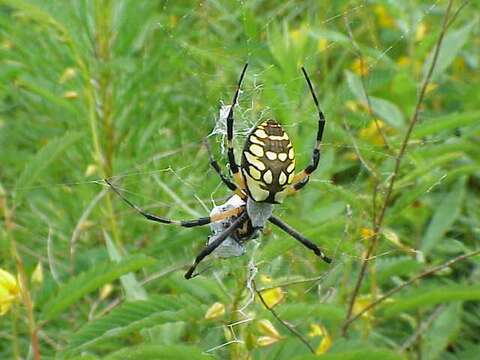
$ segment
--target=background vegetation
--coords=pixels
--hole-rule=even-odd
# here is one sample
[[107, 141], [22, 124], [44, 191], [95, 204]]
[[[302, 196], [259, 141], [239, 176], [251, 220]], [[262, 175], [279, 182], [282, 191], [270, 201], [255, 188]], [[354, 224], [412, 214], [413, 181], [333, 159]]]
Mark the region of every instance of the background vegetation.
[[[320, 355], [334, 359], [469, 359], [480, 353], [480, 258], [472, 255], [480, 241], [480, 112], [478, 3], [454, 1], [268, 1], [32, 1], [2, 0], [0, 7], [0, 267], [18, 278], [13, 300], [4, 296], [5, 313], [0, 319], [0, 358], [165, 359], [169, 358], [304, 359]], [[260, 119], [274, 117], [284, 125], [293, 141], [300, 167], [309, 162], [316, 125], [316, 112], [299, 68], [306, 65], [327, 118], [320, 167], [304, 190], [277, 208], [277, 214], [322, 247], [335, 260], [329, 267], [285, 234], [268, 227], [257, 248], [252, 241], [246, 256], [221, 261], [211, 258], [200, 266], [203, 275], [187, 282], [182, 275], [209, 235], [208, 228], [185, 229], [146, 222], [107, 189], [101, 178], [110, 177], [137, 204], [163, 216], [181, 219], [203, 216], [230, 195], [210, 168], [202, 140], [215, 129], [209, 141], [223, 167], [222, 124], [216, 125], [221, 103], [229, 104], [241, 67], [248, 60], [250, 65], [236, 112], [238, 149], [247, 130]], [[247, 262], [256, 264], [255, 285], [274, 314], [264, 306], [248, 281]], [[386, 299], [351, 323], [344, 322], [386, 294]], [[446, 31], [432, 75], [427, 77], [440, 35]], [[461, 255], [452, 266], [440, 266]]]

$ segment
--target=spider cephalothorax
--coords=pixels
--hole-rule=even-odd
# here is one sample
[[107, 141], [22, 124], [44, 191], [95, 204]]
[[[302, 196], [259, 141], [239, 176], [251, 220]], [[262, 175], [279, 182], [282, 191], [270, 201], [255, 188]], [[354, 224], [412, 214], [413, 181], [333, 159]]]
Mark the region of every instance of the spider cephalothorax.
[[309, 78], [304, 68], [302, 70], [318, 112], [318, 127], [315, 145], [312, 154], [311, 163], [300, 172], [295, 175], [295, 156], [293, 147], [287, 134], [275, 120], [269, 120], [262, 122], [251, 131], [246, 140], [242, 154], [241, 167], [236, 162], [233, 145], [233, 135], [234, 109], [248, 64], [246, 64], [241, 74], [227, 118], [227, 137], [228, 159], [233, 181], [224, 175], [209, 151], [210, 164], [226, 186], [235, 193], [226, 203], [213, 209], [209, 216], [192, 220], [182, 221], [171, 220], [148, 213], [135, 205], [126, 198], [106, 179], [107, 184], [129, 205], [149, 220], [186, 227], [191, 227], [211, 224], [212, 235], [185, 275], [187, 279], [193, 278], [196, 266], [216, 249], [225, 244], [234, 242], [232, 249], [225, 249], [224, 254], [235, 256], [243, 254], [243, 242], [255, 237], [268, 221], [283, 230], [312, 251], [327, 263], [332, 262], [316, 245], [272, 214], [274, 204], [281, 203], [286, 196], [296, 193], [307, 184], [310, 176], [317, 168], [320, 157], [320, 144], [324, 130], [325, 120]]
[[285, 197], [288, 186], [292, 184], [295, 168], [295, 156], [292, 144], [287, 134], [283, 129], [281, 125], [271, 119], [261, 123], [251, 131], [246, 140], [242, 154], [242, 160], [241, 167], [243, 176], [248, 194], [252, 199], [258, 202], [281, 203]]

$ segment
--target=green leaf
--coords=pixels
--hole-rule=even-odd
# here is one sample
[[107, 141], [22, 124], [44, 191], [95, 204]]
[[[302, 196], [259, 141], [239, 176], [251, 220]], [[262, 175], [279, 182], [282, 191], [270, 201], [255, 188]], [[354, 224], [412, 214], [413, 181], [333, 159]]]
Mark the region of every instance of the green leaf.
[[[467, 42], [470, 32], [478, 20], [474, 20], [459, 30], [447, 32], [446, 34], [439, 52], [437, 61], [432, 76], [434, 78], [440, 75], [448, 68], [465, 44]], [[423, 73], [425, 77], [431, 65], [435, 49], [432, 49], [432, 51], [427, 58], [423, 66]]]
[[433, 249], [436, 244], [440, 241], [448, 230], [459, 216], [465, 195], [465, 178], [461, 178], [456, 183], [452, 192], [445, 196], [436, 210], [424, 236], [421, 243], [421, 250], [426, 253]]
[[440, 356], [451, 342], [455, 340], [458, 335], [462, 325], [461, 317], [462, 315], [462, 302], [456, 302], [448, 305], [433, 322], [431, 326], [429, 326], [428, 330], [422, 334], [422, 353], [425, 360], [431, 360], [439, 358]]
[[[396, 190], [416, 182], [419, 179], [425, 176], [431, 177], [432, 170], [438, 167], [445, 165], [461, 158], [465, 155], [460, 152], [449, 152], [435, 157], [434, 159], [426, 160], [425, 159], [423, 163], [417, 164], [416, 169], [409, 172], [404, 176], [396, 182], [395, 187]], [[436, 182], [438, 182], [438, 178], [435, 178]]]
[[367, 95], [363, 86], [360, 78], [350, 71], [346, 71], [346, 78], [349, 88], [352, 93], [357, 99], [359, 101], [363, 104], [367, 104]]
[[[125, 291], [126, 296], [127, 300], [144, 300], [148, 299], [148, 295], [145, 290], [142, 286], [137, 280], [133, 273], [128, 273], [128, 274], [121, 276], [120, 279], [122, 286]], [[112, 261], [117, 263], [121, 261], [122, 256], [115, 245], [106, 231], [104, 231], [104, 237], [106, 242], [107, 248], [108, 253]]]
[[85, 295], [118, 278], [122, 275], [129, 272], [138, 270], [143, 267], [154, 264], [155, 260], [144, 255], [135, 255], [128, 257], [117, 263], [106, 262], [96, 265], [87, 271], [72, 278], [58, 290], [59, 291], [46, 302], [42, 309], [43, 320], [50, 320], [54, 318], [67, 308]]
[[153, 360], [179, 360], [183, 359], [188, 360], [205, 360], [212, 359], [212, 357], [203, 354], [201, 350], [193, 347], [177, 345], [175, 346], [171, 345], [167, 346], [151, 345], [142, 345], [134, 347], [126, 348], [118, 351], [104, 358], [104, 360], [135, 360], [139, 359], [146, 360], [152, 359]]
[[383, 305], [385, 306], [384, 315], [389, 316], [395, 315], [402, 312], [409, 311], [425, 306], [429, 306], [445, 302], [469, 300], [480, 300], [480, 285], [458, 285], [437, 286], [434, 288], [421, 288], [413, 290], [399, 298], [395, 298], [393, 302]]
[[26, 163], [22, 172], [19, 177], [18, 181], [16, 182], [15, 193], [17, 203], [20, 202], [25, 190], [35, 182], [43, 171], [49, 169], [49, 165], [61, 155], [63, 155], [66, 149], [72, 146], [82, 136], [78, 133], [67, 133], [64, 136], [58, 139], [54, 139], [50, 141], [44, 146]]
[[341, 321], [345, 318], [345, 310], [341, 307], [336, 305], [330, 304], [321, 304], [297, 303], [295, 304], [285, 304], [281, 306], [282, 319], [283, 318], [290, 321], [296, 321], [300, 319], [305, 319], [311, 322], [315, 321], [311, 319], [317, 318], [322, 321], [331, 321], [337, 323]]
[[401, 128], [405, 125], [405, 120], [403, 114], [397, 106], [390, 101], [372, 96], [370, 96], [370, 101], [373, 112], [379, 117], [391, 126], [397, 128]]
[[67, 349], [63, 355], [68, 358], [73, 354], [77, 352], [110, 339], [128, 335], [134, 332], [161, 324], [166, 323], [170, 323], [188, 319], [192, 312], [197, 312], [199, 317], [204, 309], [199, 303], [189, 296], [184, 296], [180, 299], [173, 296], [156, 296], [148, 300], [143, 300], [126, 302], [103, 317], [92, 321], [86, 324], [76, 333], [71, 337]]
[[[379, 117], [391, 126], [397, 128], [403, 127], [405, 122], [404, 116], [398, 107], [390, 101], [372, 96], [369, 96], [370, 103], [373, 113]], [[350, 71], [346, 71], [347, 82], [351, 91], [360, 103], [361, 102], [364, 106], [368, 106], [368, 102], [367, 95], [361, 81], [361, 79]]]
[[384, 259], [380, 258], [377, 261], [377, 273], [378, 271], [377, 280], [378, 284], [383, 284], [387, 282], [391, 277], [396, 276], [405, 276], [415, 272], [421, 270], [422, 264], [421, 264], [410, 257], [402, 256], [404, 257], [398, 257], [388, 258]]
[[443, 130], [450, 130], [471, 124], [478, 123], [480, 119], [480, 111], [473, 111], [471, 112], [452, 114], [445, 116], [437, 117], [417, 125], [413, 130], [412, 137], [418, 138], [423, 137], [429, 135], [436, 134]]
[[364, 359], [373, 360], [393, 360], [406, 359], [406, 357], [402, 356], [398, 353], [385, 349], [376, 349], [372, 348], [370, 349], [364, 349], [334, 353], [330, 353], [324, 354], [319, 357], [318, 355], [307, 355], [296, 357], [291, 360], [315, 360], [319, 359], [326, 360], [366, 360]]

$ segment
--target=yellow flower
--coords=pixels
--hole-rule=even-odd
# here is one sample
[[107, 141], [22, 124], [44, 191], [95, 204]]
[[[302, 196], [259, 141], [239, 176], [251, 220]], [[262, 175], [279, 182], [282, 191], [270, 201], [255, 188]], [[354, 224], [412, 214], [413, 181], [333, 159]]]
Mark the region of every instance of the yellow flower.
[[106, 283], [100, 290], [100, 299], [103, 300], [107, 298], [111, 293], [113, 290], [114, 289], [112, 284], [110, 283]]
[[356, 59], [355, 59], [351, 66], [352, 71], [356, 74], [360, 76], [364, 76], [368, 74], [369, 70], [367, 65], [365, 59], [358, 58]]
[[[364, 309], [371, 303], [371, 299], [369, 295], [365, 296], [363, 296], [357, 297], [354, 303], [352, 312], [354, 316], [355, 315], [358, 314]], [[361, 317], [366, 318], [370, 318], [370, 311], [366, 311], [368, 312], [363, 313]]]
[[73, 68], [70, 67], [66, 68], [60, 77], [58, 82], [61, 84], [62, 84], [72, 79], [76, 76], [76, 70]]
[[429, 83], [428, 84], [426, 90], [426, 94], [427, 94], [432, 91], [436, 89], [438, 86], [438, 84], [431, 82]]
[[384, 6], [382, 5], [378, 5], [374, 7], [374, 12], [376, 15], [380, 26], [386, 28], [392, 28], [394, 24], [394, 20], [393, 19], [387, 12]]
[[424, 37], [426, 33], [427, 29], [427, 26], [423, 22], [421, 22], [419, 23], [418, 24], [416, 28], [415, 37], [416, 42], [417, 41], [421, 41]]
[[402, 56], [397, 59], [397, 64], [401, 67], [403, 67], [409, 65], [411, 61], [409, 57], [405, 56]]
[[20, 294], [20, 289], [17, 281], [13, 275], [4, 270], [0, 268], [0, 315], [4, 315], [8, 311], [12, 304]]
[[272, 308], [280, 302], [281, 302], [284, 296], [284, 294], [281, 288], [279, 287], [271, 289], [260, 292], [265, 302], [269, 308]]
[[31, 276], [32, 283], [35, 283], [41, 285], [43, 282], [44, 277], [43, 276], [43, 267], [41, 262], [39, 261], [33, 272]]
[[280, 335], [274, 326], [269, 320], [263, 319], [258, 321], [257, 326], [258, 329], [262, 334], [271, 338], [276, 338], [280, 339], [281, 337]]
[[319, 355], [322, 354], [326, 353], [331, 346], [332, 344], [332, 340], [331, 336], [327, 333], [327, 335], [323, 337], [319, 345], [315, 351], [315, 354]]
[[317, 47], [320, 53], [321, 52], [325, 51], [328, 47], [328, 41], [326, 39], [322, 38], [321, 38], [318, 40]]
[[355, 112], [357, 111], [359, 107], [357, 102], [352, 100], [349, 100], [345, 102], [345, 105], [347, 109], [353, 112]]
[[95, 164], [89, 164], [87, 167], [87, 168], [84, 175], [87, 177], [88, 177], [96, 173], [97, 169], [97, 168]]
[[295, 30], [291, 30], [289, 36], [290, 34], [290, 38], [294, 41], [299, 41], [302, 35], [302, 33], [301, 29], [293, 29]]
[[269, 284], [273, 282], [272, 278], [270, 276], [263, 274], [260, 277], [260, 281], [264, 284]]
[[204, 316], [204, 317], [206, 320], [210, 320], [215, 318], [218, 317], [223, 316], [225, 312], [225, 308], [224, 304], [217, 302], [216, 302], [208, 309]]
[[260, 336], [257, 340], [257, 344], [260, 346], [267, 346], [271, 345], [279, 340], [279, 338], [277, 338], [266, 336]]
[[360, 231], [361, 237], [365, 240], [367, 240], [374, 236], [374, 231], [372, 229], [366, 228], [362, 228]]
[[322, 326], [317, 324], [311, 324], [310, 327], [311, 331], [307, 334], [309, 335], [307, 336], [314, 337], [318, 336], [323, 338], [322, 339], [319, 344], [319, 345], [315, 351], [315, 354], [320, 355], [326, 353], [331, 346], [332, 344], [332, 339], [325, 327]]
[[77, 92], [72, 90], [73, 91], [68, 91], [64, 92], [63, 97], [66, 99], [74, 99], [78, 98], [78, 94]]
[[373, 120], [370, 122], [368, 126], [364, 128], [359, 131], [359, 137], [364, 140], [365, 140], [374, 145], [384, 145], [384, 140], [378, 129], [383, 130], [384, 134], [389, 132], [388, 129], [384, 129], [386, 125], [382, 121], [377, 119], [377, 121]]

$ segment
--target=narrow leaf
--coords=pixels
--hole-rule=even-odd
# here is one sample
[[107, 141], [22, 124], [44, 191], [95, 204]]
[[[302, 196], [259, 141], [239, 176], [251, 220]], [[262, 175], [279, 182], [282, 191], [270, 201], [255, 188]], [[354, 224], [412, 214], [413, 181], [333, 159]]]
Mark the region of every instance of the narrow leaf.
[[[147, 300], [148, 296], [145, 290], [142, 286], [137, 280], [133, 273], [129, 273], [120, 277], [121, 283], [126, 295], [127, 300]], [[122, 256], [113, 242], [107, 232], [104, 232], [104, 236], [106, 243], [109, 256], [112, 261], [117, 263], [121, 261]]]
[[[403, 114], [397, 106], [391, 102], [387, 100], [372, 96], [369, 97], [369, 98], [373, 113], [393, 127], [398, 128], [402, 128], [405, 122]], [[351, 72], [347, 71], [346, 73], [347, 83], [352, 93], [363, 106], [368, 107], [368, 102], [367, 95], [363, 86], [360, 78]]]
[[137, 331], [165, 323], [169, 323], [187, 319], [192, 311], [197, 312], [198, 317], [203, 310], [196, 301], [189, 296], [182, 296], [182, 300], [172, 296], [156, 296], [149, 300], [145, 300], [126, 302], [103, 317], [92, 321], [86, 324], [76, 333], [71, 337], [66, 351], [61, 355], [68, 358], [77, 352], [114, 338], [125, 336]]
[[473, 112], [460, 113], [452, 114], [431, 119], [416, 126], [412, 134], [412, 137], [417, 138], [423, 137], [429, 135], [435, 134], [443, 130], [450, 130], [475, 123], [478, 123], [480, 119], [480, 111], [471, 111]]
[[293, 360], [314, 360], [318, 359], [327, 360], [362, 360], [366, 359], [373, 360], [397, 360], [406, 359], [406, 357], [387, 349], [375, 349], [361, 349], [357, 350], [323, 354], [319, 357], [318, 355], [306, 355], [293, 358]]
[[450, 343], [455, 340], [455, 338], [458, 334], [462, 326], [462, 322], [461, 318], [462, 314], [462, 302], [457, 302], [448, 305], [433, 322], [426, 332], [422, 333], [422, 353], [425, 360], [431, 360], [438, 359]]
[[445, 196], [436, 210], [424, 236], [421, 243], [421, 250], [426, 253], [433, 249], [433, 248], [442, 238], [455, 221], [460, 213], [465, 193], [465, 179], [461, 178], [454, 186], [453, 192]]
[[[439, 52], [437, 61], [432, 75], [433, 79], [443, 73], [453, 61], [468, 40], [469, 35], [477, 20], [474, 20], [459, 30], [448, 32], [445, 37]], [[431, 65], [434, 50], [432, 50], [423, 66], [424, 77]]]
[[65, 150], [78, 140], [79, 140], [81, 135], [78, 133], [66, 133], [62, 138], [54, 139], [49, 142], [36, 153], [26, 164], [16, 184], [15, 193], [17, 202], [19, 202], [25, 190], [34, 183], [45, 169], [48, 169], [50, 164], [57, 159], [60, 155], [64, 154]]
[[202, 351], [196, 348], [192, 347], [176, 345], [163, 346], [155, 345], [141, 345], [134, 347], [126, 348], [116, 352], [104, 358], [104, 360], [135, 360], [139, 359], [146, 360], [156, 360], [160, 359], [165, 360], [204, 360], [211, 359], [213, 357], [202, 354]]
[[384, 316], [390, 316], [395, 315], [401, 312], [410, 311], [421, 307], [434, 305], [445, 302], [469, 300], [480, 300], [480, 286], [478, 285], [473, 286], [469, 285], [447, 285], [433, 288], [421, 289], [420, 288], [410, 292], [400, 298], [395, 298], [395, 300], [386, 307], [384, 311]]
[[118, 278], [122, 275], [129, 272], [138, 270], [143, 267], [154, 263], [154, 260], [144, 255], [135, 255], [124, 259], [118, 263], [105, 262], [95, 266], [86, 272], [72, 278], [58, 290], [58, 292], [48, 300], [42, 308], [43, 320], [51, 320], [62, 312], [67, 308], [85, 295]]

